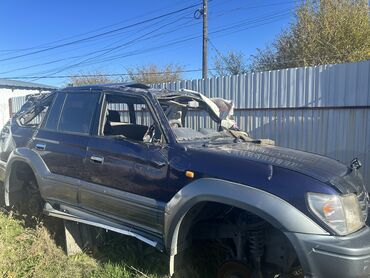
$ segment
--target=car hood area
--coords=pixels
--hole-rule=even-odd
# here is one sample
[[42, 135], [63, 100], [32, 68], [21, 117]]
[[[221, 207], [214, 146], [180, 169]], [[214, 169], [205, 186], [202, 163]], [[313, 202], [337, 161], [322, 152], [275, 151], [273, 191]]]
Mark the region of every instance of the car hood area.
[[343, 164], [335, 160], [319, 155], [311, 153], [280, 147], [269, 145], [265, 145], [250, 143], [236, 143], [232, 144], [222, 144], [224, 145], [211, 144], [200, 146], [191, 146], [189, 149], [214, 158], [211, 164], [217, 163], [217, 161], [221, 161], [226, 165], [232, 165], [240, 169], [246, 163], [256, 163], [266, 165], [267, 169], [272, 166], [288, 169], [308, 176], [323, 182], [328, 182], [339, 177], [345, 176], [348, 172], [349, 168]]

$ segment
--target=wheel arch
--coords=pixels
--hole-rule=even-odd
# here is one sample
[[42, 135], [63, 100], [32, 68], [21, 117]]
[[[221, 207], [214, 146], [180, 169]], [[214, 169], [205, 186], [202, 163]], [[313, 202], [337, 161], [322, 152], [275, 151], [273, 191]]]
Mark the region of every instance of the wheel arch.
[[19, 165], [25, 165], [31, 169], [34, 176], [39, 187], [41, 192], [42, 177], [48, 174], [49, 172], [45, 164], [39, 154], [32, 150], [27, 148], [19, 148], [14, 150], [10, 155], [8, 160], [5, 173], [4, 186], [4, 194], [6, 207], [10, 205], [10, 199], [9, 197], [12, 190], [11, 185], [11, 177], [13, 172], [17, 167]]
[[174, 274], [174, 257], [179, 251], [179, 236], [183, 229], [190, 229], [190, 227], [183, 227], [183, 223], [191, 223], [191, 210], [202, 203], [211, 202], [231, 206], [246, 212], [254, 214], [267, 222], [277, 229], [284, 232], [293, 232], [313, 234], [329, 234], [311, 219], [296, 208], [284, 200], [276, 196], [269, 193], [253, 187], [218, 179], [208, 178], [204, 178], [191, 183], [179, 191], [166, 206], [164, 239], [166, 248], [170, 255], [170, 274]]

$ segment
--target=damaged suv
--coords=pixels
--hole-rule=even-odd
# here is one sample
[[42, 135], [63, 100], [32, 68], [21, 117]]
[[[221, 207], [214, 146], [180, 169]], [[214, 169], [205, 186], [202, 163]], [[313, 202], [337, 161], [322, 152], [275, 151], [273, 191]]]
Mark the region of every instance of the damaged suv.
[[209, 241], [219, 245], [223, 251], [223, 263], [218, 264], [218, 277], [370, 277], [370, 231], [365, 223], [368, 211], [368, 194], [359, 170], [360, 163], [355, 159], [349, 167], [329, 158], [305, 152], [274, 146], [269, 141], [253, 139], [239, 129], [233, 115], [232, 101], [208, 98], [197, 92], [184, 90], [178, 91], [158, 90], [139, 84], [114, 84], [97, 86], [71, 87], [51, 93], [33, 96], [2, 130], [0, 140], [0, 181], [4, 183], [5, 202], [8, 207], [19, 202], [28, 207], [30, 212], [42, 211], [47, 215], [91, 225], [134, 237], [169, 254], [170, 275], [178, 269], [179, 258], [187, 248], [199, 242]]

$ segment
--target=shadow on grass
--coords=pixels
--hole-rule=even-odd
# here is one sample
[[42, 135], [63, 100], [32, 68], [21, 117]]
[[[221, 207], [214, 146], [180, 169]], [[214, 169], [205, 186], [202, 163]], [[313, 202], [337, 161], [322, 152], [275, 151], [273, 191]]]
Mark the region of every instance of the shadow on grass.
[[[133, 274], [131, 277], [165, 277], [168, 273], [168, 258], [165, 254], [154, 248], [136, 239], [116, 233], [99, 229], [101, 232], [93, 235], [100, 238], [93, 239], [94, 244], [90, 245], [84, 247], [84, 253], [95, 259], [102, 268], [111, 268], [124, 269]], [[47, 229], [57, 245], [65, 249], [65, 242], [64, 225], [63, 220], [51, 217], [44, 216], [42, 222], [42, 223]], [[90, 232], [96, 228], [82, 224], [78, 224], [81, 225], [80, 232]]]
[[123, 265], [129, 268], [138, 274], [142, 273], [154, 275], [160, 277], [165, 277], [168, 273], [168, 257], [156, 249], [136, 239], [111, 232], [105, 234], [105, 239], [102, 245], [93, 252], [93, 257], [104, 264], [108, 264]]
[[[98, 268], [93, 272], [86, 277], [139, 277], [162, 278], [167, 277], [168, 271], [168, 260], [167, 256], [154, 248], [143, 243], [138, 240], [112, 232], [105, 232], [104, 230], [103, 235], [104, 239], [99, 246], [90, 246], [84, 249], [84, 253], [96, 261]], [[63, 220], [45, 216], [41, 220], [40, 218], [35, 226], [37, 219], [29, 219], [25, 215], [21, 215], [13, 210], [0, 207], [0, 212], [7, 217], [13, 218], [18, 221], [20, 225], [27, 229], [37, 230], [39, 228], [45, 228], [54, 244], [65, 251], [65, 242], [64, 225]]]
[[[104, 240], [98, 240], [101, 244], [86, 249], [85, 253], [94, 258], [103, 268], [107, 267], [123, 269], [127, 269], [133, 275], [129, 277], [156, 277], [161, 278], [168, 277], [169, 269], [169, 256], [150, 246], [134, 238], [122, 235], [112, 232], [103, 232], [102, 236]], [[181, 255], [182, 261], [176, 272], [175, 278], [212, 278], [217, 277], [217, 270], [223, 261], [224, 257], [224, 250], [220, 250], [220, 246], [214, 242], [195, 242], [193, 246], [189, 248]], [[50, 233], [58, 237], [59, 229], [56, 233], [52, 231]]]
[[[134, 238], [111, 232], [103, 232], [102, 233], [103, 240], [99, 240], [100, 244], [88, 247], [84, 249], [84, 253], [95, 259], [103, 271], [100, 273], [105, 273], [103, 269], [109, 269], [105, 272], [121, 273], [121, 269], [125, 269], [124, 275], [117, 275], [118, 277], [140, 277], [161, 278], [168, 277], [169, 265], [169, 259], [168, 255]], [[215, 271], [221, 260], [215, 255], [213, 243], [205, 242], [198, 242], [181, 255], [182, 259], [181, 265], [175, 276], [177, 278], [195, 278], [200, 277], [204, 278], [217, 276]], [[45, 227], [57, 246], [65, 250], [65, 234], [63, 220], [57, 218], [44, 216], [38, 219], [29, 217], [20, 214], [13, 209], [0, 206], [1, 212], [21, 222], [25, 228], [30, 228], [34, 229], [40, 226]], [[103, 277], [104, 275], [97, 274], [95, 277]], [[130, 272], [129, 276], [125, 274]]]

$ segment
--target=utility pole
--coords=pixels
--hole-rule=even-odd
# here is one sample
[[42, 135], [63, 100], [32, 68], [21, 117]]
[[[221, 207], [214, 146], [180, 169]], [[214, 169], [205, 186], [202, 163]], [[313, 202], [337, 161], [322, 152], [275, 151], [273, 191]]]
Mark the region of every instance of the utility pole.
[[203, 8], [202, 12], [203, 18], [203, 47], [202, 66], [202, 78], [205, 79], [207, 78], [208, 74], [208, 0], [203, 0]]

